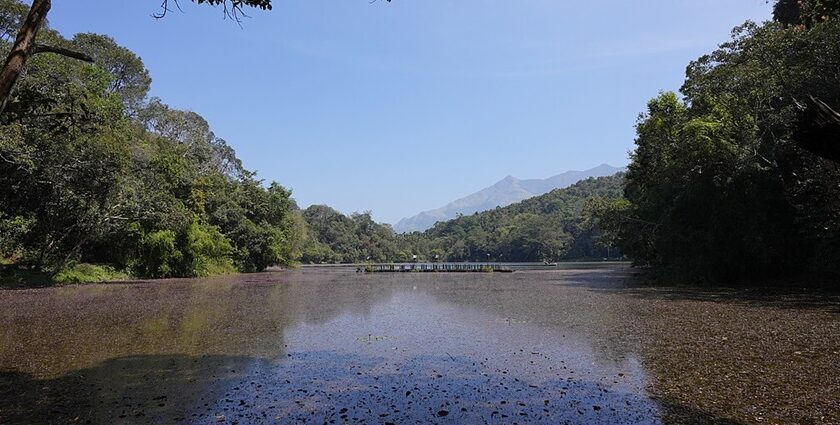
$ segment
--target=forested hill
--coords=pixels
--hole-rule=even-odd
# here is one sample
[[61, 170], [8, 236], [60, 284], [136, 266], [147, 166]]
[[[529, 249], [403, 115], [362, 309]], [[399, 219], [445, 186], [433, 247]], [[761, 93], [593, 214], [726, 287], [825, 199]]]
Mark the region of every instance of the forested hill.
[[311, 206], [302, 212], [308, 229], [302, 261], [308, 263], [392, 262], [417, 260], [474, 261], [533, 261], [596, 258], [617, 255], [617, 251], [599, 245], [600, 231], [589, 218], [590, 206], [618, 198], [622, 195], [623, 173], [610, 176], [583, 180], [567, 188], [561, 189], [511, 205], [442, 222], [423, 233], [396, 234], [390, 226], [374, 222], [368, 213], [358, 213], [346, 216], [331, 208], [321, 205]]
[[623, 191], [624, 173], [620, 173], [610, 176], [583, 180], [567, 188], [560, 189], [514, 204], [436, 224], [422, 235], [431, 245], [433, 251], [449, 260], [477, 260], [532, 261], [573, 259], [603, 257], [609, 255], [605, 248], [596, 243], [601, 232], [588, 220], [588, 206], [597, 200], [621, 198]]
[[402, 219], [393, 226], [395, 231], [402, 233], [428, 230], [436, 223], [453, 219], [460, 215], [468, 215], [510, 205], [517, 202], [547, 193], [553, 190], [567, 187], [581, 180], [593, 177], [600, 177], [612, 175], [624, 169], [602, 164], [596, 167], [582, 171], [572, 170], [544, 179], [529, 179], [523, 180], [509, 176], [492, 185], [472, 194], [451, 202], [440, 208], [422, 212], [412, 217]]

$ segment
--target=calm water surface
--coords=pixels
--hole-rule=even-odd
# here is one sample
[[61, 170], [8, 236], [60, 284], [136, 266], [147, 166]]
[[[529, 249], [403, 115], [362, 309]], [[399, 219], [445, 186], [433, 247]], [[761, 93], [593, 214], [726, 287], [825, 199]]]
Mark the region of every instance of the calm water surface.
[[626, 266], [489, 274], [355, 274], [351, 268], [319, 268], [208, 279], [176, 280], [0, 292], [0, 423], [553, 423], [838, 423], [840, 410], [838, 297], [800, 293], [757, 297], [739, 291], [677, 290], [636, 286]]

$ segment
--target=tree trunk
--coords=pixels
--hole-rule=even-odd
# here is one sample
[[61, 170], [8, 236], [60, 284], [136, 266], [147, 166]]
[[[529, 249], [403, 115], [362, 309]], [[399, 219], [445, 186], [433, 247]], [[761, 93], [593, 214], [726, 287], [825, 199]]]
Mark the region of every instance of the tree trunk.
[[0, 113], [1, 115], [9, 99], [12, 90], [16, 82], [20, 76], [35, 45], [35, 39], [38, 31], [42, 26], [51, 7], [51, 0], [34, 0], [27, 16], [17, 36], [14, 44], [0, 72]]

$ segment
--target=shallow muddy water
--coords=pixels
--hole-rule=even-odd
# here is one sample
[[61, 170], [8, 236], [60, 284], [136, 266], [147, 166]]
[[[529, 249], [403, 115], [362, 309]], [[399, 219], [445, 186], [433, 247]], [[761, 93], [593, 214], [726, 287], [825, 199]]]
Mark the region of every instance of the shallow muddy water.
[[227, 277], [0, 291], [0, 423], [493, 423], [840, 423], [840, 297], [803, 291], [768, 294], [748, 291], [639, 286], [626, 266], [522, 271], [511, 274], [358, 274], [347, 268], [320, 268]]

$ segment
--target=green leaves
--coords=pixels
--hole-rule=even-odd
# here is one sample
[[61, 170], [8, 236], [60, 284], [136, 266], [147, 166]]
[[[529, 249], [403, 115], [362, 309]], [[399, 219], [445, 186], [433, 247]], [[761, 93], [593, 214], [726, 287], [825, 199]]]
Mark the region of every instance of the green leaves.
[[[688, 65], [683, 102], [674, 93], [665, 93], [652, 100], [637, 126], [636, 149], [631, 158], [625, 194], [629, 204], [600, 210], [601, 221], [624, 250], [639, 263], [666, 267], [687, 276], [720, 280], [813, 270], [826, 271], [840, 260], [837, 219], [840, 209], [840, 170], [810, 152], [819, 151], [808, 144], [817, 141], [796, 139], [810, 133], [801, 132], [800, 100], [818, 92], [825, 104], [840, 105], [840, 80], [837, 65], [840, 61], [840, 23], [830, 15], [816, 26], [793, 26], [747, 23], [733, 31], [733, 40]], [[798, 2], [803, 12], [829, 3], [816, 1]], [[776, 11], [780, 13], [786, 2], [779, 2]], [[826, 140], [837, 141], [836, 134]]]
[[109, 36], [89, 33], [75, 35], [71, 42], [75, 49], [85, 53], [94, 58], [97, 67], [108, 72], [110, 79], [106, 90], [110, 93], [117, 93], [121, 99], [128, 115], [134, 115], [141, 106], [147, 95], [150, 88], [151, 78], [141, 59], [127, 48], [120, 46]]
[[[374, 221], [369, 213], [355, 213], [348, 217], [331, 208], [321, 205], [313, 205], [302, 212], [302, 217], [306, 222], [308, 232], [307, 239], [303, 247], [303, 261], [316, 263], [325, 262], [335, 262], [344, 263], [372, 261], [377, 262], [388, 262], [407, 257], [405, 252], [400, 256], [399, 241], [390, 226], [379, 224]], [[407, 247], [408, 252], [413, 250]]]
[[778, 0], [774, 7], [773, 16], [776, 21], [789, 25], [802, 25], [808, 27], [812, 27], [836, 19], [840, 16], [840, 1], [836, 0]]
[[426, 245], [443, 251], [442, 258], [452, 261], [553, 261], [572, 258], [602, 258], [608, 254], [604, 246], [598, 246], [599, 228], [587, 223], [588, 215], [587, 205], [593, 199], [614, 199], [621, 196], [624, 176], [619, 175], [585, 180], [565, 189], [561, 189], [508, 206], [436, 224], [433, 228], [418, 236], [423, 244], [415, 242], [416, 245]]
[[[275, 264], [288, 265], [298, 260], [304, 231], [290, 192], [274, 183], [266, 187], [243, 167], [232, 148], [213, 133], [208, 122], [197, 113], [170, 108], [159, 99], [146, 99], [151, 79], [141, 60], [133, 52], [116, 44], [110, 37], [93, 34], [79, 34], [69, 41], [49, 29], [40, 31], [39, 37], [52, 45], [71, 47], [85, 52], [96, 59], [94, 64], [69, 61], [54, 55], [37, 55], [29, 62], [26, 75], [19, 81], [14, 101], [6, 109], [0, 131], [0, 256], [56, 273], [77, 262], [111, 265], [147, 277], [203, 276], [234, 271], [258, 271]], [[0, 3], [0, 21], [13, 25], [18, 16], [17, 2]], [[234, 2], [230, 5], [262, 7], [269, 2]]]

